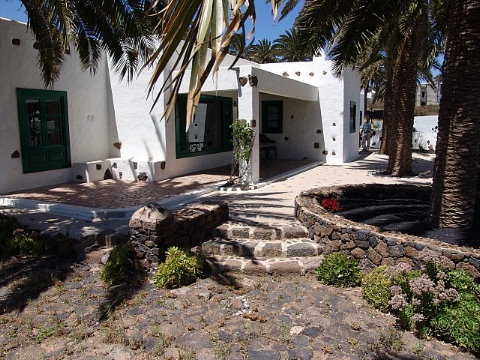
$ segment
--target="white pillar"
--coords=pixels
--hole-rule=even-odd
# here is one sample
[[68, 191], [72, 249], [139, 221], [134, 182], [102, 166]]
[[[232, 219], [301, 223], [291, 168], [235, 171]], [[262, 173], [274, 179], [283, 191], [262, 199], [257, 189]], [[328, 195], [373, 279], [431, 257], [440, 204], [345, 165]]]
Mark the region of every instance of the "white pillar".
[[253, 184], [259, 182], [260, 174], [260, 156], [259, 139], [260, 127], [259, 110], [259, 93], [258, 88], [247, 83], [246, 85], [241, 88], [241, 92], [239, 92], [238, 103], [238, 119], [247, 120], [251, 126], [255, 125], [255, 137], [252, 151], [251, 168], [251, 181]]

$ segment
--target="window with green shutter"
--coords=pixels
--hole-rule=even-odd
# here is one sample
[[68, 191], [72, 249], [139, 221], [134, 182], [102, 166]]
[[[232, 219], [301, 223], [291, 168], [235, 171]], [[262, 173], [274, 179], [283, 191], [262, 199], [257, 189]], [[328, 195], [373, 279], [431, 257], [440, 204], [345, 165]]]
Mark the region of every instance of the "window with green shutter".
[[23, 173], [28, 173], [71, 167], [70, 158], [67, 105], [67, 93], [62, 91], [27, 89], [17, 88], [17, 96], [22, 156]]
[[232, 99], [225, 97], [202, 95], [196, 111], [194, 122], [190, 126], [188, 132], [185, 131], [186, 125], [186, 111], [187, 95], [179, 95], [177, 99], [176, 108], [176, 152], [177, 158], [181, 158], [228, 151], [233, 150], [231, 127], [232, 121]]

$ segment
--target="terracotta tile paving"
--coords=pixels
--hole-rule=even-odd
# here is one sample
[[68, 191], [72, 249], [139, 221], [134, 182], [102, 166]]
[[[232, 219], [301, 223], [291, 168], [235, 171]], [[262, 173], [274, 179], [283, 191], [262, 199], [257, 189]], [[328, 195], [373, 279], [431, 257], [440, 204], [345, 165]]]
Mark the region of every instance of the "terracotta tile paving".
[[[112, 180], [104, 180], [92, 183], [68, 183], [15, 192], [8, 194], [11, 198], [30, 199], [95, 208], [121, 208], [145, 204], [150, 202], [162, 200], [173, 196], [200, 189], [229, 179], [230, 171], [230, 166], [226, 166], [155, 182], [147, 182]], [[261, 179], [269, 178], [309, 163], [308, 161], [278, 160], [272, 163], [262, 164]]]
[[202, 188], [222, 181], [226, 181], [229, 177], [230, 167], [223, 167], [200, 173], [191, 174], [187, 175], [155, 182], [142, 182], [114, 180], [104, 180], [92, 183], [69, 183], [53, 186], [42, 187], [24, 191], [10, 193], [9, 197], [16, 198], [39, 200], [95, 208], [119, 208], [145, 204], [150, 202], [157, 201], [177, 195]]

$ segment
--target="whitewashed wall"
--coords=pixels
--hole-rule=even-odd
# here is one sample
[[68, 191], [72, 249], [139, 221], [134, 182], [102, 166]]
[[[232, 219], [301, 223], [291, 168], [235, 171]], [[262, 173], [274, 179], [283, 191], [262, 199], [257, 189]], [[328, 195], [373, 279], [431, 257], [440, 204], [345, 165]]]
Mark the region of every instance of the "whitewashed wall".
[[[345, 112], [346, 103], [355, 98], [357, 102], [357, 113], [359, 110], [359, 76], [355, 73], [347, 74], [347, 77], [343, 76], [339, 77], [335, 76], [332, 71], [332, 62], [322, 57], [315, 57], [312, 62], [277, 63], [273, 64], [265, 64], [259, 65], [261, 69], [265, 69], [274, 73], [318, 87], [319, 100], [320, 104], [320, 116], [322, 120], [322, 128], [323, 140], [320, 151], [323, 154], [324, 149], [327, 153], [325, 159], [328, 164], [341, 164], [345, 162], [351, 161], [358, 157], [358, 147], [354, 147], [352, 140], [356, 136], [348, 132], [349, 111]], [[358, 131], [356, 135], [358, 138]]]
[[[269, 138], [276, 141], [277, 154], [277, 158], [282, 159], [302, 160], [305, 159], [318, 161], [320, 160], [324, 161], [325, 156], [322, 152], [324, 147], [323, 133], [317, 133], [317, 130], [322, 130], [322, 122], [319, 103], [311, 101], [306, 101], [288, 98], [267, 94], [260, 94], [260, 115], [262, 101], [280, 100], [283, 101], [283, 133], [263, 133]], [[262, 133], [262, 125], [260, 121], [259, 130]], [[315, 142], [319, 143], [319, 148], [314, 147]]]
[[[21, 152], [17, 103], [16, 88], [45, 89], [37, 63], [37, 51], [33, 47], [34, 39], [25, 24], [0, 18], [0, 77], [2, 85], [0, 87], [0, 170], [0, 193], [65, 182], [72, 180], [72, 172], [71, 168], [23, 174], [21, 158], [12, 159], [11, 154], [15, 151]], [[65, 61], [60, 78], [56, 82], [52, 89], [66, 91], [68, 100], [68, 115], [70, 135], [71, 157], [72, 163], [88, 161], [109, 156], [109, 142], [108, 115], [105, 65], [103, 59], [95, 77], [91, 76], [89, 72], [82, 71], [76, 54], [71, 54]], [[20, 45], [12, 45], [12, 38], [20, 39]]]
[[[114, 118], [113, 125], [110, 129], [110, 135], [113, 141], [109, 145], [113, 151], [114, 148], [112, 144], [117, 141], [121, 143], [121, 148], [118, 155], [124, 159], [131, 159], [140, 161], [155, 160], [165, 161], [166, 153], [165, 120], [163, 117], [163, 95], [156, 107], [151, 111], [154, 100], [155, 93], [148, 95], [148, 86], [152, 73], [151, 69], [147, 69], [139, 74], [132, 82], [128, 83], [125, 80], [121, 81], [116, 73], [112, 70], [113, 66], [110, 65], [110, 77], [111, 91], [113, 102], [113, 107], [110, 116]], [[158, 85], [161, 86], [161, 78]]]

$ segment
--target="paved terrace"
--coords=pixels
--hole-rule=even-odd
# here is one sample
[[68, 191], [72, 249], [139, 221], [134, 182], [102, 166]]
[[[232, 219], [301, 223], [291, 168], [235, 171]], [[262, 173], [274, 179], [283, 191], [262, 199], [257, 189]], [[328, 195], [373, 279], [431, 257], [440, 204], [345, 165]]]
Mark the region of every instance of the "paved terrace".
[[[57, 185], [41, 187], [28, 190], [13, 192], [6, 196], [17, 199], [24, 199], [65, 204], [93, 208], [102, 208], [106, 209], [125, 208], [135, 206], [141, 206], [148, 203], [163, 200], [187, 193], [211, 187], [217, 184], [225, 183], [230, 177], [230, 166], [225, 166], [155, 182], [128, 181], [116, 180], [105, 180], [92, 183], [78, 183], [74, 182]], [[261, 181], [277, 176], [281, 174], [312, 163], [312, 161], [278, 160], [274, 161], [269, 160], [263, 166], [261, 173]]]
[[374, 153], [364, 154], [357, 161], [341, 165], [322, 165], [281, 181], [276, 182], [266, 187], [240, 194], [216, 193], [209, 197], [227, 200], [230, 207], [230, 214], [233, 219], [255, 223], [281, 224], [295, 221], [294, 214], [294, 199], [302, 191], [321, 186], [333, 186], [347, 184], [378, 183], [388, 184], [392, 183], [431, 184], [434, 155], [428, 154], [414, 154], [413, 163], [413, 171], [420, 176], [398, 178], [379, 174], [387, 169], [388, 157]]
[[[255, 190], [239, 193], [233, 193], [214, 191], [202, 196], [201, 199], [219, 199], [228, 201], [232, 220], [255, 224], [275, 225], [294, 222], [294, 199], [300, 192], [314, 187], [377, 182], [382, 183], [430, 183], [433, 164], [433, 154], [414, 154], [413, 170], [421, 176], [402, 178], [394, 178], [379, 174], [387, 167], [387, 157], [374, 153], [364, 154], [357, 161], [343, 165], [322, 165]], [[160, 199], [164, 196], [175, 196], [194, 190], [198, 190], [227, 179], [228, 168], [220, 168], [209, 172], [198, 173], [154, 183], [113, 183], [108, 181], [92, 184], [73, 184], [55, 187], [37, 189], [27, 192], [12, 194], [14, 198], [27, 198], [93, 207], [124, 207], [143, 204]], [[96, 222], [54, 215], [36, 210], [19, 209], [12, 207], [0, 207], [0, 211], [17, 215], [23, 223], [37, 229], [55, 232], [62, 231], [79, 238], [105, 230], [128, 233], [128, 220], [107, 220]], [[276, 167], [266, 168], [270, 175], [275, 175], [280, 171], [288, 171], [300, 164], [285, 163]]]

